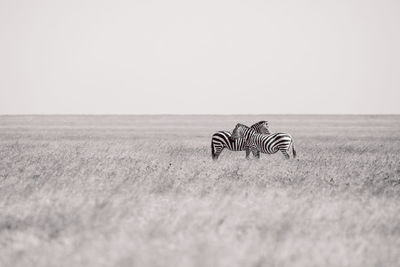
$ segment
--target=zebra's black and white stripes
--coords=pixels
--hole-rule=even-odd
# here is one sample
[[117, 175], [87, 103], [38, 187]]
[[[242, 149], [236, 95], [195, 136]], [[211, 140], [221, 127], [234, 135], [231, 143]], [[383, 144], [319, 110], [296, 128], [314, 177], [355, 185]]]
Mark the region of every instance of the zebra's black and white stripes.
[[[220, 131], [213, 134], [211, 142], [211, 146], [212, 158], [216, 161], [224, 148], [234, 151], [246, 151], [246, 158], [249, 158], [250, 150], [246, 148], [246, 140], [242, 138], [238, 138], [234, 140], [231, 137], [231, 133], [227, 131]], [[269, 134], [268, 125], [268, 121], [261, 121], [251, 126], [251, 129], [258, 133]]]
[[251, 150], [255, 157], [259, 158], [259, 153], [273, 154], [279, 151], [281, 151], [288, 160], [290, 158], [289, 153], [290, 146], [292, 149], [293, 157], [296, 157], [296, 153], [292, 136], [290, 134], [286, 133], [262, 134], [258, 133], [253, 129], [246, 126], [242, 124], [237, 124], [230, 138], [234, 140], [240, 139], [241, 140], [245, 139], [245, 147], [247, 147]]

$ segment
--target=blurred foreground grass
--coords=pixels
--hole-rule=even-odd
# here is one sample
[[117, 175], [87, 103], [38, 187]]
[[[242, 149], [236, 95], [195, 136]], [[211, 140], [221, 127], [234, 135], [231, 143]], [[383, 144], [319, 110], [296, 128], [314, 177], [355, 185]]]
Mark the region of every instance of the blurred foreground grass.
[[[400, 256], [400, 116], [272, 116], [0, 116], [0, 266], [399, 266]], [[260, 160], [244, 161], [244, 152], [223, 151], [219, 161], [212, 162], [210, 154], [210, 137], [216, 130], [231, 130], [238, 121], [249, 124], [261, 120], [269, 120], [272, 132], [285, 131], [293, 134], [299, 158], [286, 161], [282, 155], [262, 155]]]

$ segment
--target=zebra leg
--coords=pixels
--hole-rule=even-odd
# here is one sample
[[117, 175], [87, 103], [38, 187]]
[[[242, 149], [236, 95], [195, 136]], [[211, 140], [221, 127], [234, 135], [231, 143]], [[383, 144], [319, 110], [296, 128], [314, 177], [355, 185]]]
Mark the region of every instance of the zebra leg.
[[211, 150], [212, 158], [213, 160], [217, 160], [220, 154], [224, 148], [224, 147], [218, 144], [211, 143]]
[[257, 159], [261, 158], [260, 157], [260, 152], [257, 150], [252, 150], [253, 156]]
[[250, 149], [248, 148], [245, 149], [246, 153], [246, 159], [249, 159], [250, 151]]
[[214, 154], [213, 155], [213, 160], [217, 160], [219, 157], [219, 156], [223, 150], [225, 148], [223, 147], [217, 147], [215, 150]]
[[216, 156], [216, 149], [213, 143], [211, 143], [211, 155], [213, 160], [215, 160], [219, 157]]
[[290, 157], [287, 151], [285, 150], [281, 150], [282, 154], [284, 155], [286, 159], [290, 159]]
[[293, 158], [296, 158], [296, 153], [297, 155], [295, 148], [295, 146], [293, 141], [293, 139], [291, 144], [292, 146], [292, 150]]

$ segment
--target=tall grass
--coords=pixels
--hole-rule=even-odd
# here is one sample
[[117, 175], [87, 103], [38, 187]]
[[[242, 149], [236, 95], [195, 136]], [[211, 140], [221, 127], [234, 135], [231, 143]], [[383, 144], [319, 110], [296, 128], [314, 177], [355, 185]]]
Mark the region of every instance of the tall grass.
[[[1, 116], [0, 121], [0, 266], [313, 266], [398, 266], [400, 259], [400, 117], [396, 116], [118, 116], [79, 116], [75, 117], [59, 116]], [[213, 163], [210, 152], [210, 137], [215, 130], [231, 130], [237, 121], [249, 124], [262, 119], [270, 120], [271, 131], [285, 131], [293, 134], [299, 158], [286, 161], [282, 155], [262, 155], [260, 160], [244, 161], [244, 152], [223, 151], [219, 161]]]

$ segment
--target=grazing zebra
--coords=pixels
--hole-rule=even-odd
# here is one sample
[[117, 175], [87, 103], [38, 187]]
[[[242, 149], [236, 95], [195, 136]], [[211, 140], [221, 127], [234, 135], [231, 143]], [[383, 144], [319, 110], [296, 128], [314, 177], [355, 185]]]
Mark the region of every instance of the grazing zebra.
[[293, 139], [290, 134], [284, 133], [264, 134], [260, 134], [255, 131], [251, 128], [239, 123], [236, 126], [232, 133], [231, 138], [235, 140], [239, 139], [241, 140], [245, 138], [246, 142], [245, 146], [248, 147], [256, 158], [260, 158], [260, 153], [273, 154], [279, 151], [281, 151], [288, 160], [290, 157], [288, 153], [291, 145], [292, 147], [293, 158], [296, 158], [296, 153]]
[[[220, 154], [225, 147], [232, 151], [241, 151], [246, 150], [246, 158], [248, 158], [250, 153], [250, 149], [246, 149], [246, 140], [241, 138], [235, 140], [231, 139], [231, 133], [227, 131], [220, 131], [213, 134], [211, 144], [212, 159], [217, 160]], [[251, 127], [256, 133], [270, 134], [268, 127], [268, 121], [261, 121], [251, 126]]]

